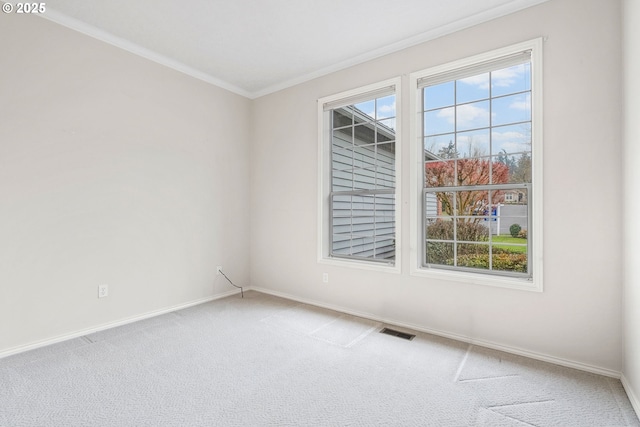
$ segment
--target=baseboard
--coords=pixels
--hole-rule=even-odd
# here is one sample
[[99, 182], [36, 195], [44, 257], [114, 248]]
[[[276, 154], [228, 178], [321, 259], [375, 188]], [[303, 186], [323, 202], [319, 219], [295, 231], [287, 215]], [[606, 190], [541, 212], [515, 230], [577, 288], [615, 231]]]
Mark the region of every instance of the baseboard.
[[406, 328], [471, 344], [525, 357], [579, 370], [597, 374], [617, 379], [621, 379], [621, 373], [616, 371], [557, 357], [484, 340], [479, 340], [469, 337], [444, 331], [428, 328], [418, 325], [408, 323], [389, 318], [385, 318], [369, 313], [355, 311], [344, 307], [323, 303], [289, 294], [254, 286], [250, 288], [252, 290], [307, 304], [332, 310], [392, 325]]
[[233, 290], [204, 298], [148, 312], [138, 315], [129, 317], [116, 321], [103, 324], [93, 327], [76, 331], [51, 338], [11, 348], [0, 352], [0, 359], [6, 357], [53, 344], [76, 338], [97, 332], [105, 330], [161, 315], [187, 308], [240, 293], [240, 291]]
[[623, 373], [620, 379], [630, 401], [632, 406], [639, 418], [640, 418], [640, 400], [627, 379]]

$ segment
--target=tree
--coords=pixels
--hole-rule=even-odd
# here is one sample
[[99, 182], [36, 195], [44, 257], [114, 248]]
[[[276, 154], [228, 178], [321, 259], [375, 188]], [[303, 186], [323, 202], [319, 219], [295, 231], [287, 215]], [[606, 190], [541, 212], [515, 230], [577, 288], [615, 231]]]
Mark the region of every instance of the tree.
[[[509, 167], [505, 164], [497, 161], [492, 163], [489, 159], [479, 158], [465, 158], [456, 160], [429, 162], [425, 165], [426, 172], [426, 182], [428, 187], [464, 186], [509, 183]], [[487, 190], [477, 190], [475, 191], [459, 191], [454, 193], [440, 192], [435, 193], [443, 213], [450, 216], [457, 215], [469, 216], [489, 213], [492, 206], [503, 201], [504, 195], [502, 191], [493, 191], [491, 201]], [[456, 209], [455, 210], [451, 194], [455, 194]]]
[[454, 144], [451, 140], [447, 147], [443, 147], [439, 150], [437, 154], [438, 154], [439, 158], [447, 159], [451, 159], [458, 158], [459, 154], [456, 149]]
[[524, 182], [531, 182], [531, 178], [532, 164], [530, 155], [526, 152], [523, 152], [517, 161], [512, 169], [511, 177], [511, 182], [515, 182], [519, 183]]

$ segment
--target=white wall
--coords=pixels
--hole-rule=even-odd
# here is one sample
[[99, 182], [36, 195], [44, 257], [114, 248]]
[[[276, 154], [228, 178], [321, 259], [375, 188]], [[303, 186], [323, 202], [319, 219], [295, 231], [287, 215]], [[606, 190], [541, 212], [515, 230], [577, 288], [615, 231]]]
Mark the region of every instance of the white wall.
[[[390, 320], [559, 359], [615, 375], [622, 367], [622, 281], [620, 208], [622, 199], [620, 71], [621, 57], [621, 14], [619, 1], [583, 0], [554, 0], [535, 7], [257, 99], [254, 103], [254, 123], [251, 154], [251, 271], [252, 285], [272, 292]], [[403, 149], [402, 232], [402, 275], [318, 264], [316, 251], [317, 132], [316, 99], [400, 75], [404, 78], [403, 110], [408, 113], [408, 73], [541, 36], [549, 37], [544, 46], [544, 144], [545, 262], [544, 293], [537, 293], [425, 279], [409, 276], [408, 149]], [[329, 284], [322, 284], [322, 272], [329, 273]], [[409, 113], [401, 121], [407, 130]]]
[[624, 326], [624, 340], [625, 344], [623, 374], [623, 382], [636, 411], [640, 414], [640, 265], [637, 258], [640, 253], [640, 225], [638, 221], [640, 209], [640, 121], [640, 83], [638, 79], [640, 72], [640, 7], [639, 0], [625, 0], [623, 4], [624, 28], [623, 40], [624, 64], [624, 180], [625, 186], [624, 197], [625, 203], [624, 216], [624, 311], [625, 315]]
[[[48, 21], [28, 15], [2, 14], [0, 21], [0, 215], [0, 354], [7, 354], [29, 344], [235, 290], [215, 275], [215, 265], [222, 265], [236, 283], [248, 283], [248, 123], [250, 119], [250, 101]], [[108, 283], [110, 294], [106, 299], [97, 299], [98, 284]]]

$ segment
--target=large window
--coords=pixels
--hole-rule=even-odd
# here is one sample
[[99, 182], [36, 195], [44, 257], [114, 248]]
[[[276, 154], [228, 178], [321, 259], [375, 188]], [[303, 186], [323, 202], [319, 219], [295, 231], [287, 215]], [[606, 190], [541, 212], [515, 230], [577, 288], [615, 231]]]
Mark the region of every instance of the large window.
[[420, 252], [419, 270], [482, 274], [518, 280], [527, 288], [526, 281], [533, 282], [534, 271], [541, 275], [540, 239], [541, 229], [541, 187], [539, 101], [539, 40], [414, 74], [412, 80], [418, 90], [414, 103], [418, 112], [417, 139], [421, 159], [418, 173], [420, 182], [417, 227]]
[[321, 179], [324, 185], [322, 195], [324, 234], [321, 240], [327, 243], [323, 249], [323, 258], [337, 259], [394, 265], [397, 252], [396, 182], [397, 144], [396, 85], [386, 82], [384, 86], [321, 100], [321, 120], [323, 128], [321, 146], [324, 163]]

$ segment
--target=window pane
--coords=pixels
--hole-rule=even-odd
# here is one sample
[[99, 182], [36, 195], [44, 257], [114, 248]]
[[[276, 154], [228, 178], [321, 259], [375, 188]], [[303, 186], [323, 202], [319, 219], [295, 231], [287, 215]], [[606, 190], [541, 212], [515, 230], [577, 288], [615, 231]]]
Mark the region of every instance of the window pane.
[[490, 123], [489, 101], [482, 101], [473, 103], [458, 105], [456, 108], [456, 130], [461, 131], [478, 128], [489, 127]]
[[424, 97], [424, 110], [430, 110], [444, 107], [454, 105], [454, 82], [452, 81], [437, 85], [425, 87], [423, 91]]
[[392, 119], [388, 119], [382, 120], [378, 122], [381, 133], [382, 132], [393, 135], [393, 139], [395, 139], [396, 119], [394, 118], [390, 118]]
[[527, 121], [531, 121], [531, 105], [530, 94], [528, 93], [492, 99], [492, 125], [495, 126]]
[[456, 103], [464, 103], [489, 98], [489, 73], [485, 73], [479, 75], [473, 76], [456, 81]]
[[362, 122], [369, 122], [375, 120], [375, 99], [370, 101], [363, 102], [354, 105], [355, 109], [355, 117], [357, 123], [358, 121]]
[[492, 140], [492, 150], [493, 154], [503, 154], [505, 155], [514, 153], [529, 152], [531, 151], [531, 122], [514, 125], [502, 126], [493, 128], [491, 136]]
[[[442, 217], [434, 218], [427, 219], [425, 231], [425, 236], [428, 241], [434, 240], [439, 241], [443, 240], [452, 241], [454, 240], [454, 223], [452, 218]], [[432, 195], [434, 193], [429, 193]]]
[[380, 120], [388, 118], [395, 117], [396, 115], [395, 95], [382, 98], [376, 99], [376, 119]]
[[450, 107], [437, 110], [424, 112], [424, 127], [425, 135], [431, 135], [449, 133], [454, 132], [455, 128], [454, 126], [455, 122], [454, 118], [455, 110], [453, 107]]
[[489, 242], [489, 225], [483, 218], [461, 218], [456, 220], [456, 240], [464, 242]]
[[494, 97], [513, 93], [531, 90], [531, 67], [530, 63], [526, 63], [494, 71], [491, 73], [492, 95]]
[[361, 124], [357, 125], [353, 128], [354, 130], [355, 142], [357, 145], [370, 144], [374, 143], [376, 139], [376, 134], [374, 126], [371, 124]]
[[333, 254], [338, 255], [380, 259], [391, 259], [395, 257], [395, 204], [394, 195], [334, 195], [332, 207], [332, 224]]
[[517, 183], [528, 183], [532, 182], [532, 165], [530, 153], [522, 153], [519, 155], [507, 155], [501, 154], [494, 157], [493, 172], [495, 179], [504, 177], [504, 175], [508, 175], [508, 181], [504, 182]]
[[395, 140], [395, 132], [388, 127], [377, 123], [375, 131], [376, 142], [387, 142]]
[[489, 255], [489, 246], [484, 244], [465, 244], [457, 244], [457, 265], [463, 267], [474, 268], [486, 270], [490, 270]]
[[337, 146], [344, 147], [351, 146], [353, 143], [352, 127], [347, 127], [349, 128], [345, 128], [333, 131], [333, 137], [332, 144], [335, 148]]
[[499, 215], [497, 219], [497, 230], [496, 235], [492, 236], [493, 250], [493, 270], [526, 273], [528, 268], [527, 262], [528, 246], [528, 216], [527, 193], [524, 189], [504, 191], [505, 204], [499, 207]]
[[475, 185], [484, 185], [490, 183], [491, 173], [491, 163], [489, 158], [475, 158], [471, 159], [461, 159], [457, 161], [456, 180], [456, 185], [462, 186]]
[[428, 241], [426, 244], [426, 264], [449, 265], [454, 265], [454, 244], [446, 242], [437, 242]]
[[333, 128], [336, 128], [353, 125], [353, 115], [350, 109], [346, 108], [341, 108], [339, 109], [333, 110]]
[[451, 186], [455, 185], [455, 160], [451, 160], [449, 161], [429, 161], [425, 163], [425, 172], [426, 176], [425, 187], [436, 187]]
[[[489, 191], [460, 191], [455, 193], [456, 197], [455, 210], [455, 215], [462, 216], [482, 216], [489, 205]], [[477, 222], [475, 219], [473, 222]]]
[[456, 137], [457, 143], [456, 148], [460, 156], [468, 158], [489, 156], [490, 152], [490, 131], [487, 127], [487, 129], [463, 132], [458, 133]]

